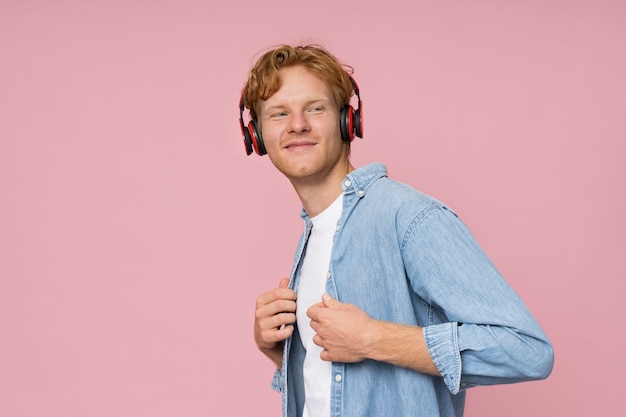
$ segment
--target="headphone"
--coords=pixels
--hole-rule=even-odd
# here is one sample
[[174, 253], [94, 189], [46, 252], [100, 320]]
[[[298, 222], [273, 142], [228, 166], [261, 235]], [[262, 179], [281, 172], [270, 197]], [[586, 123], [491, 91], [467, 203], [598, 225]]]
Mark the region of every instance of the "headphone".
[[[363, 125], [362, 104], [357, 83], [352, 76], [348, 75], [357, 99], [357, 107], [356, 111], [349, 103], [340, 110], [339, 121], [341, 137], [344, 142], [352, 142], [356, 136], [363, 139]], [[260, 156], [267, 154], [263, 141], [261, 133], [257, 126], [256, 120], [251, 120], [246, 127], [243, 119], [243, 115], [245, 108], [243, 93], [239, 103], [240, 118], [239, 118], [246, 154], [250, 155], [253, 151]]]

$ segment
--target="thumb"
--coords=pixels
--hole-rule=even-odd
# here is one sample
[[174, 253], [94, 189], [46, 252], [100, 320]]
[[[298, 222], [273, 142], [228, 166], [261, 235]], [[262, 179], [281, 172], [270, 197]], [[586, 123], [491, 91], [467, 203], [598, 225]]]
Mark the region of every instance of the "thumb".
[[324, 293], [322, 296], [322, 301], [324, 306], [327, 307], [332, 307], [337, 306], [340, 302], [331, 297], [328, 293]]
[[288, 287], [290, 280], [287, 278], [282, 278], [279, 283], [279, 288], [288, 288]]

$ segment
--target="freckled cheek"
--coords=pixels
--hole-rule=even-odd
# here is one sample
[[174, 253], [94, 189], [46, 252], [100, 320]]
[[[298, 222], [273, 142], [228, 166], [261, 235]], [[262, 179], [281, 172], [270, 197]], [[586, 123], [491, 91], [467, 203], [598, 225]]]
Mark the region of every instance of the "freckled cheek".
[[278, 155], [281, 150], [280, 144], [283, 143], [281, 134], [279, 132], [271, 131], [267, 131], [262, 133], [263, 141], [265, 148], [269, 156]]
[[279, 142], [277, 138], [279, 137], [274, 131], [267, 129], [260, 131], [261, 137], [262, 135], [264, 146], [265, 144], [266, 149], [276, 147], [278, 143]]

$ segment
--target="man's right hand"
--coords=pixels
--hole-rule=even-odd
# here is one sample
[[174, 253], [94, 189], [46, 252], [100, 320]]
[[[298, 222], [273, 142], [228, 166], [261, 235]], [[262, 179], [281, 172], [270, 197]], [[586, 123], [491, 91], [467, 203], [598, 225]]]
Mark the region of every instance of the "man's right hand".
[[259, 349], [275, 363], [279, 369], [282, 365], [283, 348], [284, 340], [291, 336], [294, 330], [293, 324], [296, 322], [296, 295], [294, 291], [288, 288], [289, 279], [283, 278], [280, 282], [278, 288], [273, 289], [259, 296], [256, 301], [255, 319], [254, 326], [254, 335], [255, 341]]

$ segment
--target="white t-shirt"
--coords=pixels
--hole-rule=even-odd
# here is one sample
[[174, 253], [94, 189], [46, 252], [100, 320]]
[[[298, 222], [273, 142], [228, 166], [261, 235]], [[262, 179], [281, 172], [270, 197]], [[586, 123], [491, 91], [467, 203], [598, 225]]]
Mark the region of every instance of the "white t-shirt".
[[337, 222], [341, 214], [343, 203], [343, 192], [328, 208], [318, 215], [310, 219], [313, 225], [307, 244], [306, 251], [302, 266], [300, 280], [298, 286], [297, 308], [296, 312], [298, 329], [302, 343], [306, 351], [303, 368], [305, 395], [305, 403], [302, 417], [330, 417], [330, 411], [332, 363], [319, 359], [322, 348], [314, 344], [312, 339], [315, 333], [310, 326], [310, 319], [306, 314], [307, 309], [314, 304], [321, 302], [321, 298], [326, 288], [327, 275], [329, 271], [330, 259]]

